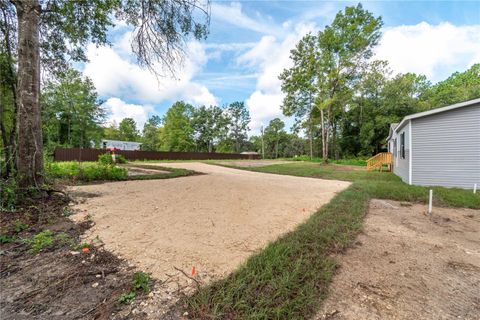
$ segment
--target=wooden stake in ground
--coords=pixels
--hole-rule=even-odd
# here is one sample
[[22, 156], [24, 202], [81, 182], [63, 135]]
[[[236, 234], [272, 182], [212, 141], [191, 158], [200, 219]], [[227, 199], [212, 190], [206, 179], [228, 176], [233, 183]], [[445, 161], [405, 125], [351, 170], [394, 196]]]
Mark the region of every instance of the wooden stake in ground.
[[429, 197], [428, 212], [431, 218], [432, 214], [432, 205], [433, 191], [431, 188], [429, 191]]

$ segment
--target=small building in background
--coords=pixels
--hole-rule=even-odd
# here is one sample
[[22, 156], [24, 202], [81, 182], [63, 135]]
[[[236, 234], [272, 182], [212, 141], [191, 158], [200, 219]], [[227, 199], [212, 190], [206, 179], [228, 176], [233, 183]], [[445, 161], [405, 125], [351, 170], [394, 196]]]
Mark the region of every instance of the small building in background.
[[126, 141], [112, 140], [102, 139], [101, 142], [101, 148], [106, 149], [131, 150], [130, 151], [140, 150], [142, 143], [138, 142]]
[[472, 189], [475, 184], [480, 185], [480, 98], [407, 116], [398, 124], [391, 124], [390, 133], [387, 139], [389, 152], [393, 153], [393, 172], [408, 184], [428, 186], [435, 186], [456, 187]]

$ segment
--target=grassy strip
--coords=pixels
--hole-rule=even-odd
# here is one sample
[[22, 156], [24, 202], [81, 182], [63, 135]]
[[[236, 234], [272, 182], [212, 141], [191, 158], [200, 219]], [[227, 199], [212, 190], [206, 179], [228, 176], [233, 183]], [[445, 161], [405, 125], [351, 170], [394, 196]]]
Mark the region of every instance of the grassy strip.
[[[345, 171], [333, 172], [328, 168], [310, 163], [294, 163], [247, 169], [253, 171], [326, 178], [340, 178], [354, 182], [351, 186], [338, 194], [327, 204], [296, 229], [268, 245], [264, 250], [248, 259], [246, 263], [228, 277], [201, 289], [192, 296], [185, 299], [190, 313], [194, 318], [213, 319], [302, 319], [312, 317], [327, 295], [328, 286], [334, 273], [336, 264], [331, 254], [345, 249], [354, 240], [362, 225], [363, 217], [367, 209], [368, 201], [372, 198], [380, 198], [404, 201], [427, 201], [427, 188], [407, 185], [390, 173]], [[466, 190], [456, 189], [434, 188], [436, 197], [441, 204], [461, 207], [480, 208], [480, 196]]]
[[[337, 159], [339, 160], [330, 159], [329, 158], [328, 163], [335, 164], [350, 165], [357, 166], [366, 166], [367, 162], [367, 158], [352, 158], [348, 159]], [[324, 158], [316, 157], [311, 158], [308, 156], [302, 155], [304, 156], [300, 156], [291, 158], [280, 158], [277, 160], [299, 161], [311, 162], [318, 163], [322, 163]]]
[[[305, 163], [292, 163], [249, 168], [247, 169], [253, 171], [306, 177], [310, 177], [348, 181], [354, 182], [369, 194], [370, 198], [389, 199], [403, 201], [419, 202], [426, 203], [428, 200], [428, 190], [433, 188], [434, 198], [434, 204], [438, 206], [464, 207], [475, 209], [480, 209], [480, 194], [475, 194], [471, 191], [458, 188], [430, 187], [416, 186], [406, 184], [397, 176], [392, 173], [386, 172], [355, 170], [351, 171], [339, 170], [335, 166], [304, 162]], [[244, 168], [235, 167], [239, 169], [246, 169]]]

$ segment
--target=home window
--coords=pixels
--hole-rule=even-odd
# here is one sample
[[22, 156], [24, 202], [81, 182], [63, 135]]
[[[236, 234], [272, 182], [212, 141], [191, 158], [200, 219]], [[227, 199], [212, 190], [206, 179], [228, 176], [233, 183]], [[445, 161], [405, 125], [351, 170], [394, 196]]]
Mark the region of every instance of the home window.
[[401, 132], [400, 139], [400, 157], [403, 159], [405, 159], [405, 132], [403, 132], [402, 134]]

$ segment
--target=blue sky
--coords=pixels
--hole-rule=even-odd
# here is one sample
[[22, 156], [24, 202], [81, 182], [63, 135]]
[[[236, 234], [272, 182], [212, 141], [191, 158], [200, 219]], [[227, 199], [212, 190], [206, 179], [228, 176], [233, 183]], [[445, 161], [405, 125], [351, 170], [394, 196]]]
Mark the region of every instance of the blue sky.
[[[282, 116], [280, 106], [283, 96], [278, 78], [279, 73], [290, 65], [289, 52], [305, 33], [320, 30], [332, 21], [336, 13], [347, 5], [354, 5], [358, 2], [324, 1], [244, 1], [239, 2], [215, 1], [211, 5], [210, 35], [206, 41], [188, 41], [186, 50], [187, 54], [182, 65], [178, 67], [177, 80], [166, 77], [158, 79], [147, 70], [138, 67], [130, 51], [129, 40], [132, 32], [128, 27], [120, 24], [110, 31], [111, 47], [96, 47], [90, 44], [86, 53], [90, 61], [81, 68], [93, 81], [110, 114], [109, 120], [118, 122], [124, 117], [133, 117], [141, 128], [148, 117], [155, 114], [162, 116], [170, 105], [177, 100], [185, 100], [196, 106], [213, 104], [222, 105], [235, 101], [245, 101], [252, 117], [251, 134], [257, 133], [261, 125], [266, 125], [273, 117], [280, 117], [290, 125], [293, 121]], [[480, 1], [368, 1], [361, 4], [375, 15], [382, 17], [384, 24], [382, 40], [376, 50], [376, 58], [388, 60], [394, 73], [414, 72], [424, 74], [433, 82], [441, 81], [455, 71], [463, 71], [476, 62], [480, 62]]]

